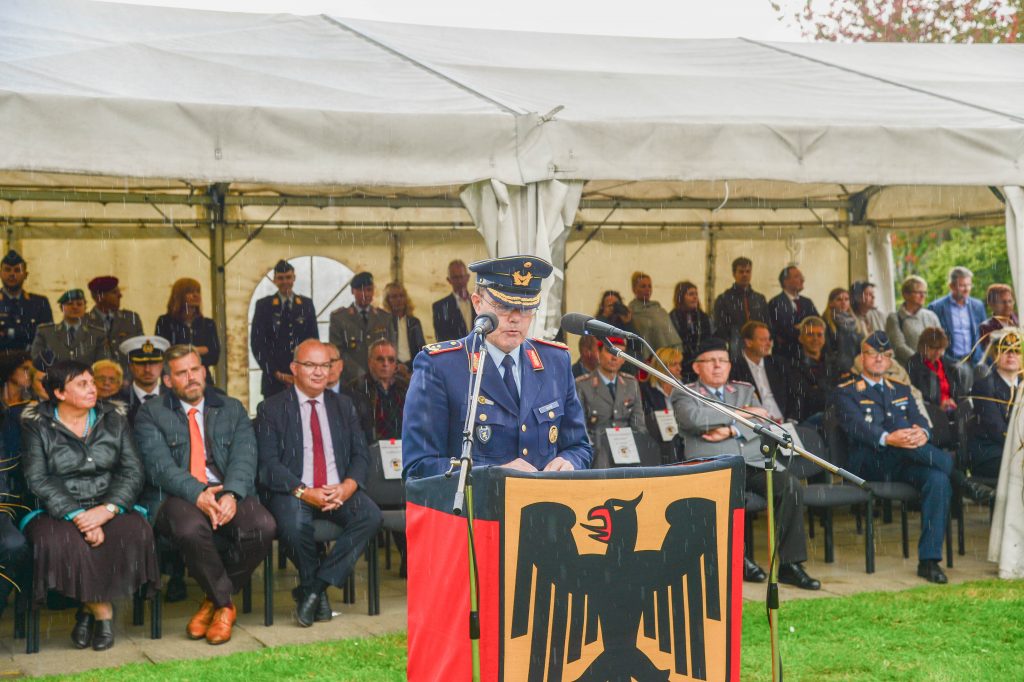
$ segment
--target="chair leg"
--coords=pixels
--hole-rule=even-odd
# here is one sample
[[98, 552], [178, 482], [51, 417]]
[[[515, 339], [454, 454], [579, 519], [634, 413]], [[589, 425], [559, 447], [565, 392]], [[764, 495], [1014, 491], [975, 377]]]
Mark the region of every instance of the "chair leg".
[[957, 547], [959, 555], [964, 556], [965, 554], [965, 533], [964, 529], [965, 523], [965, 515], [964, 506], [962, 499], [958, 499], [956, 503], [957, 529]]
[[379, 615], [380, 610], [379, 605], [379, 567], [378, 546], [376, 536], [369, 540], [367, 551], [368, 577], [368, 615], [372, 616]]
[[387, 530], [384, 530], [384, 545], [385, 565], [385, 569], [389, 571], [391, 570], [392, 559], [391, 555], [392, 535], [391, 531]]
[[24, 592], [16, 591], [14, 602], [13, 639], [22, 639], [26, 638], [26, 625], [27, 603]]
[[251, 613], [252, 609], [252, 577], [251, 573], [242, 590], [242, 612], [245, 614]]
[[833, 516], [831, 507], [823, 510], [824, 529], [825, 563], [834, 563], [834, 547], [833, 524]]
[[953, 554], [952, 520], [952, 515], [948, 513], [946, 520], [945, 536], [946, 544], [946, 562], [947, 568], [952, 568], [954, 563]]
[[907, 503], [902, 501], [900, 506], [901, 522], [901, 533], [903, 554], [904, 558], [909, 558], [909, 535], [908, 520]]
[[865, 521], [865, 551], [866, 573], [871, 574], [875, 572], [874, 522], [873, 513], [874, 509], [873, 498], [870, 494], [866, 504]]
[[348, 604], [355, 604], [355, 585], [354, 574], [351, 572], [346, 580], [343, 592], [343, 603]]
[[39, 608], [33, 604], [28, 607], [26, 615], [27, 620], [26, 629], [27, 627], [26, 638], [26, 654], [35, 654], [39, 652], [40, 629], [40, 613]]
[[286, 570], [287, 566], [287, 557], [282, 543], [279, 539], [278, 544], [278, 570], [282, 571]]
[[140, 626], [144, 624], [144, 608], [145, 604], [141, 592], [141, 591], [133, 596], [132, 626]]
[[273, 552], [271, 551], [264, 560], [264, 620], [265, 626], [272, 626], [274, 621], [273, 604]]
[[159, 589], [154, 591], [150, 598], [151, 630], [151, 639], [162, 639], [162, 607], [161, 592]]
[[883, 523], [887, 524], [892, 523], [893, 518], [892, 509], [892, 501], [888, 499], [884, 499], [882, 509], [882, 517]]

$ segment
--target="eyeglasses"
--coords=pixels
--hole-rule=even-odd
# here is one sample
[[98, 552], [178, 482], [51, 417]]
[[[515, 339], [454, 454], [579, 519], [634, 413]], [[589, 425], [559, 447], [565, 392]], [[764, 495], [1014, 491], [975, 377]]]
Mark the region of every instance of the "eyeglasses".
[[694, 364], [726, 365], [731, 364], [731, 360], [727, 359], [712, 358], [712, 359], [695, 360]]
[[312, 372], [318, 369], [328, 373], [333, 364], [340, 360], [335, 359], [324, 363], [300, 362], [296, 361], [295, 363], [308, 371]]
[[863, 350], [862, 353], [865, 357], [872, 358], [882, 356], [889, 358], [891, 358], [895, 355], [893, 351], [878, 352], [873, 350]]

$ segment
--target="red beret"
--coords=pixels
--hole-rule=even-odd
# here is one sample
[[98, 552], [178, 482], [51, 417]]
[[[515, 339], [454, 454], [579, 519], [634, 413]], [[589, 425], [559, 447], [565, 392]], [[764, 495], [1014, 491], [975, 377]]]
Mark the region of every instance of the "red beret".
[[88, 284], [88, 289], [94, 294], [101, 294], [112, 290], [118, 287], [119, 282], [118, 278], [111, 276], [101, 276], [92, 279]]

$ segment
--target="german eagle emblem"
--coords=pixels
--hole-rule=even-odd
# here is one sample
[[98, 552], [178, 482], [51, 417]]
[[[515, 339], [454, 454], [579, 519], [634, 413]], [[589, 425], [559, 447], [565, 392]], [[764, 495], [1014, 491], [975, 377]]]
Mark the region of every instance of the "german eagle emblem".
[[660, 550], [637, 550], [638, 523], [637, 508], [643, 494], [632, 500], [610, 499], [588, 512], [588, 523], [580, 523], [593, 539], [608, 546], [605, 554], [580, 554], [572, 532], [577, 522], [575, 511], [557, 502], [538, 502], [522, 508], [511, 622], [511, 638], [523, 637], [532, 630], [528, 682], [562, 682], [564, 665], [580, 660], [583, 645], [597, 641], [599, 629], [604, 648], [575, 682], [668, 680], [672, 671], [659, 669], [636, 645], [640, 635], [657, 642], [660, 651], [673, 656], [675, 673], [706, 680], [704, 618], [721, 621], [715, 502], [704, 497], [674, 500], [664, 511], [669, 527]]

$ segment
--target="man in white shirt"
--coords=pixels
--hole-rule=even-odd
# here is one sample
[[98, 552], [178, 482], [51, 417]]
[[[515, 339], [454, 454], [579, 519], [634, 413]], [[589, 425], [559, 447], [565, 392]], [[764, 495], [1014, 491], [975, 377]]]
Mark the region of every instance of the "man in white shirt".
[[[296, 348], [291, 368], [295, 381], [294, 388], [268, 398], [258, 408], [257, 433], [261, 484], [269, 493], [267, 503], [277, 522], [280, 542], [299, 570], [300, 586], [293, 592], [297, 605], [296, 619], [301, 627], [309, 627], [315, 622], [331, 620], [332, 613], [326, 594], [327, 586], [342, 587], [370, 539], [378, 531], [382, 518], [380, 510], [363, 490], [370, 466], [368, 448], [352, 401], [347, 396], [327, 390], [327, 377], [333, 363], [327, 345], [310, 338]], [[343, 532], [325, 557], [319, 557], [314, 539], [313, 520], [326, 520], [343, 528]]]
[[122, 392], [120, 398], [129, 405], [128, 417], [130, 424], [134, 425], [136, 415], [142, 404], [163, 394], [161, 379], [164, 352], [169, 348], [169, 342], [162, 337], [139, 335], [125, 340], [118, 346], [121, 356], [127, 358], [130, 375], [132, 379], [127, 389]]
[[733, 363], [730, 379], [752, 384], [755, 388], [756, 394], [761, 404], [773, 420], [780, 422], [786, 418], [789, 395], [789, 390], [785, 368], [772, 354], [773, 342], [769, 328], [764, 322], [750, 321], [741, 328], [741, 340], [743, 347], [737, 362]]

